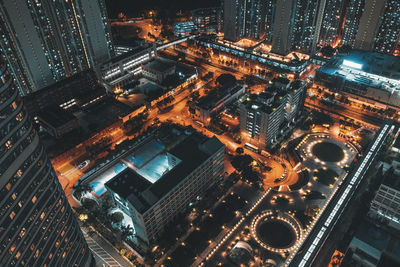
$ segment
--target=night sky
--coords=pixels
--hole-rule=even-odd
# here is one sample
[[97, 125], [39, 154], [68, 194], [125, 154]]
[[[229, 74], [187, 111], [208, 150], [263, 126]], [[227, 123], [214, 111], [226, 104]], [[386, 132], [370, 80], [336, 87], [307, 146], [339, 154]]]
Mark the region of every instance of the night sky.
[[220, 5], [220, 0], [106, 0], [107, 8], [110, 17], [115, 18], [119, 12], [123, 12], [128, 16], [138, 16], [143, 10], [156, 9], [170, 9], [185, 10], [189, 10], [202, 7], [211, 7]]

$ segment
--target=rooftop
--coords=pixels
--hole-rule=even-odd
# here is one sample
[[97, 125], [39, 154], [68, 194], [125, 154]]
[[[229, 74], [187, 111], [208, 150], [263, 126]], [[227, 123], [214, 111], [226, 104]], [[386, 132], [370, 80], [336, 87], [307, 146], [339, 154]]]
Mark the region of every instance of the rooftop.
[[386, 175], [385, 180], [384, 178], [383, 184], [387, 186], [397, 190], [400, 191], [400, 176], [395, 174], [388, 174], [390, 175]]
[[201, 108], [207, 110], [212, 109], [216, 106], [216, 102], [217, 103], [224, 98], [234, 94], [243, 88], [243, 84], [239, 84], [232, 87], [233, 86], [225, 86], [221, 88], [217, 88], [213, 90], [207, 95], [200, 98], [197, 104], [197, 106]]
[[159, 72], [163, 72], [167, 71], [175, 66], [172, 62], [167, 62], [169, 61], [158, 59], [156, 59], [144, 65], [147, 69], [148, 68], [155, 70]]
[[117, 63], [122, 60], [130, 57], [136, 55], [136, 54], [144, 51], [150, 48], [151, 47], [136, 46], [138, 47], [135, 47], [131, 48], [131, 50], [118, 56], [114, 57], [107, 61], [102, 64], [102, 65], [113, 64]]
[[393, 56], [374, 52], [370, 52], [355, 50], [353, 50], [349, 55], [338, 55], [334, 57], [327, 63], [325, 65], [318, 69], [318, 72], [341, 77], [350, 82], [358, 83], [388, 91], [400, 91], [400, 58]]
[[77, 119], [72, 113], [58, 106], [49, 106], [40, 111], [38, 115], [39, 119], [47, 123], [56, 128], [62, 126], [68, 122]]

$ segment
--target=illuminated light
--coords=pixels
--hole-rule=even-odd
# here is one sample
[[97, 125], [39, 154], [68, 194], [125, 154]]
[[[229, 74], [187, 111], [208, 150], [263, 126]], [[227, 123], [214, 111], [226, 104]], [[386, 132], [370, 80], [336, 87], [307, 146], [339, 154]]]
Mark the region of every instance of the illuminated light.
[[343, 60], [343, 65], [349, 67], [357, 69], [362, 69], [363, 65], [352, 61], [347, 60]]

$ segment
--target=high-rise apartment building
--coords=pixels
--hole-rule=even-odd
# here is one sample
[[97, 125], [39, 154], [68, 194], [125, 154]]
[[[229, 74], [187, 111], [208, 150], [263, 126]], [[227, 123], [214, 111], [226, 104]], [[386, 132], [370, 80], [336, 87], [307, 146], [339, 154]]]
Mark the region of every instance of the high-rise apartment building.
[[290, 37], [292, 32], [292, 27], [293, 19], [292, 21], [293, 12], [295, 5], [295, 0], [279, 0], [276, 4], [274, 15], [273, 25], [272, 42], [272, 48], [271, 52], [283, 55], [286, 55], [290, 50], [292, 46], [291, 39]]
[[259, 39], [264, 37], [265, 33], [265, 23], [266, 1], [258, 0], [224, 0], [224, 33], [225, 39], [232, 41], [236, 41], [240, 38], [246, 38]]
[[94, 266], [94, 259], [80, 230], [79, 226], [50, 162], [45, 153], [44, 148], [40, 145], [39, 138], [29, 118], [23, 108], [22, 103], [13, 82], [13, 78], [6, 68], [6, 63], [1, 63], [0, 68], [0, 266], [74, 266], [78, 267]]
[[314, 52], [319, 39], [319, 35], [322, 24], [324, 11], [326, 0], [311, 1], [303, 0], [284, 0], [280, 1], [277, 1], [274, 13], [272, 40], [272, 52], [278, 54], [285, 55], [292, 50], [305, 52], [307, 53]]
[[249, 98], [240, 105], [240, 128], [243, 141], [257, 147], [259, 149], [269, 149], [274, 147], [278, 142], [279, 135], [284, 132], [287, 125], [294, 123], [299, 114], [303, 109], [306, 91], [304, 83], [299, 80], [294, 81], [290, 83], [286, 78], [276, 78], [273, 86], [269, 87], [259, 95], [250, 95]]
[[393, 54], [396, 49], [397, 44], [400, 40], [400, 1], [396, 0], [387, 0], [385, 4], [384, 10], [384, 14], [382, 18], [381, 23], [376, 36], [375, 37], [375, 48], [374, 46], [375, 51], [383, 53]]
[[376, 51], [386, 53], [393, 53], [400, 35], [400, 2], [396, 0], [364, 0], [360, 1], [356, 0], [351, 0], [348, 5], [346, 12], [344, 32], [342, 43], [349, 45], [356, 49], [371, 51]]
[[334, 45], [338, 40], [340, 31], [342, 27], [343, 15], [344, 0], [326, 0], [325, 7], [321, 13], [323, 17], [321, 23], [322, 23], [320, 29], [319, 33], [318, 44], [322, 46], [330, 45]]
[[0, 6], [0, 50], [5, 57], [10, 71], [13, 75], [17, 86], [21, 95], [25, 95], [31, 92], [36, 91], [80, 71], [96, 66], [97, 64], [110, 58], [112, 51], [112, 45], [110, 27], [107, 16], [104, 0], [73, 0], [69, 1], [59, 0], [52, 1], [48, 0], [34, 1], [28, 0], [26, 1], [1, 1]]

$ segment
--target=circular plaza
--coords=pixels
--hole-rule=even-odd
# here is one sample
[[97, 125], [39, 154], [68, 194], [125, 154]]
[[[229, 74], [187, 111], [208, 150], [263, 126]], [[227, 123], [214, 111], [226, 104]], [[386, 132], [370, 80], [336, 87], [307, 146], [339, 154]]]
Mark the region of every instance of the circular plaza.
[[335, 165], [341, 167], [345, 166], [349, 164], [354, 155], [358, 153], [357, 148], [353, 144], [349, 143], [344, 143], [340, 140], [328, 134], [324, 133], [315, 133], [308, 135], [304, 138], [296, 149], [300, 152], [304, 160], [312, 159], [316, 163], [322, 165]]
[[272, 252], [279, 253], [283, 253], [290, 252], [294, 247], [298, 240], [300, 240], [302, 236], [302, 229], [297, 219], [288, 213], [270, 210], [267, 210], [254, 218], [251, 225], [251, 235], [261, 247]]

